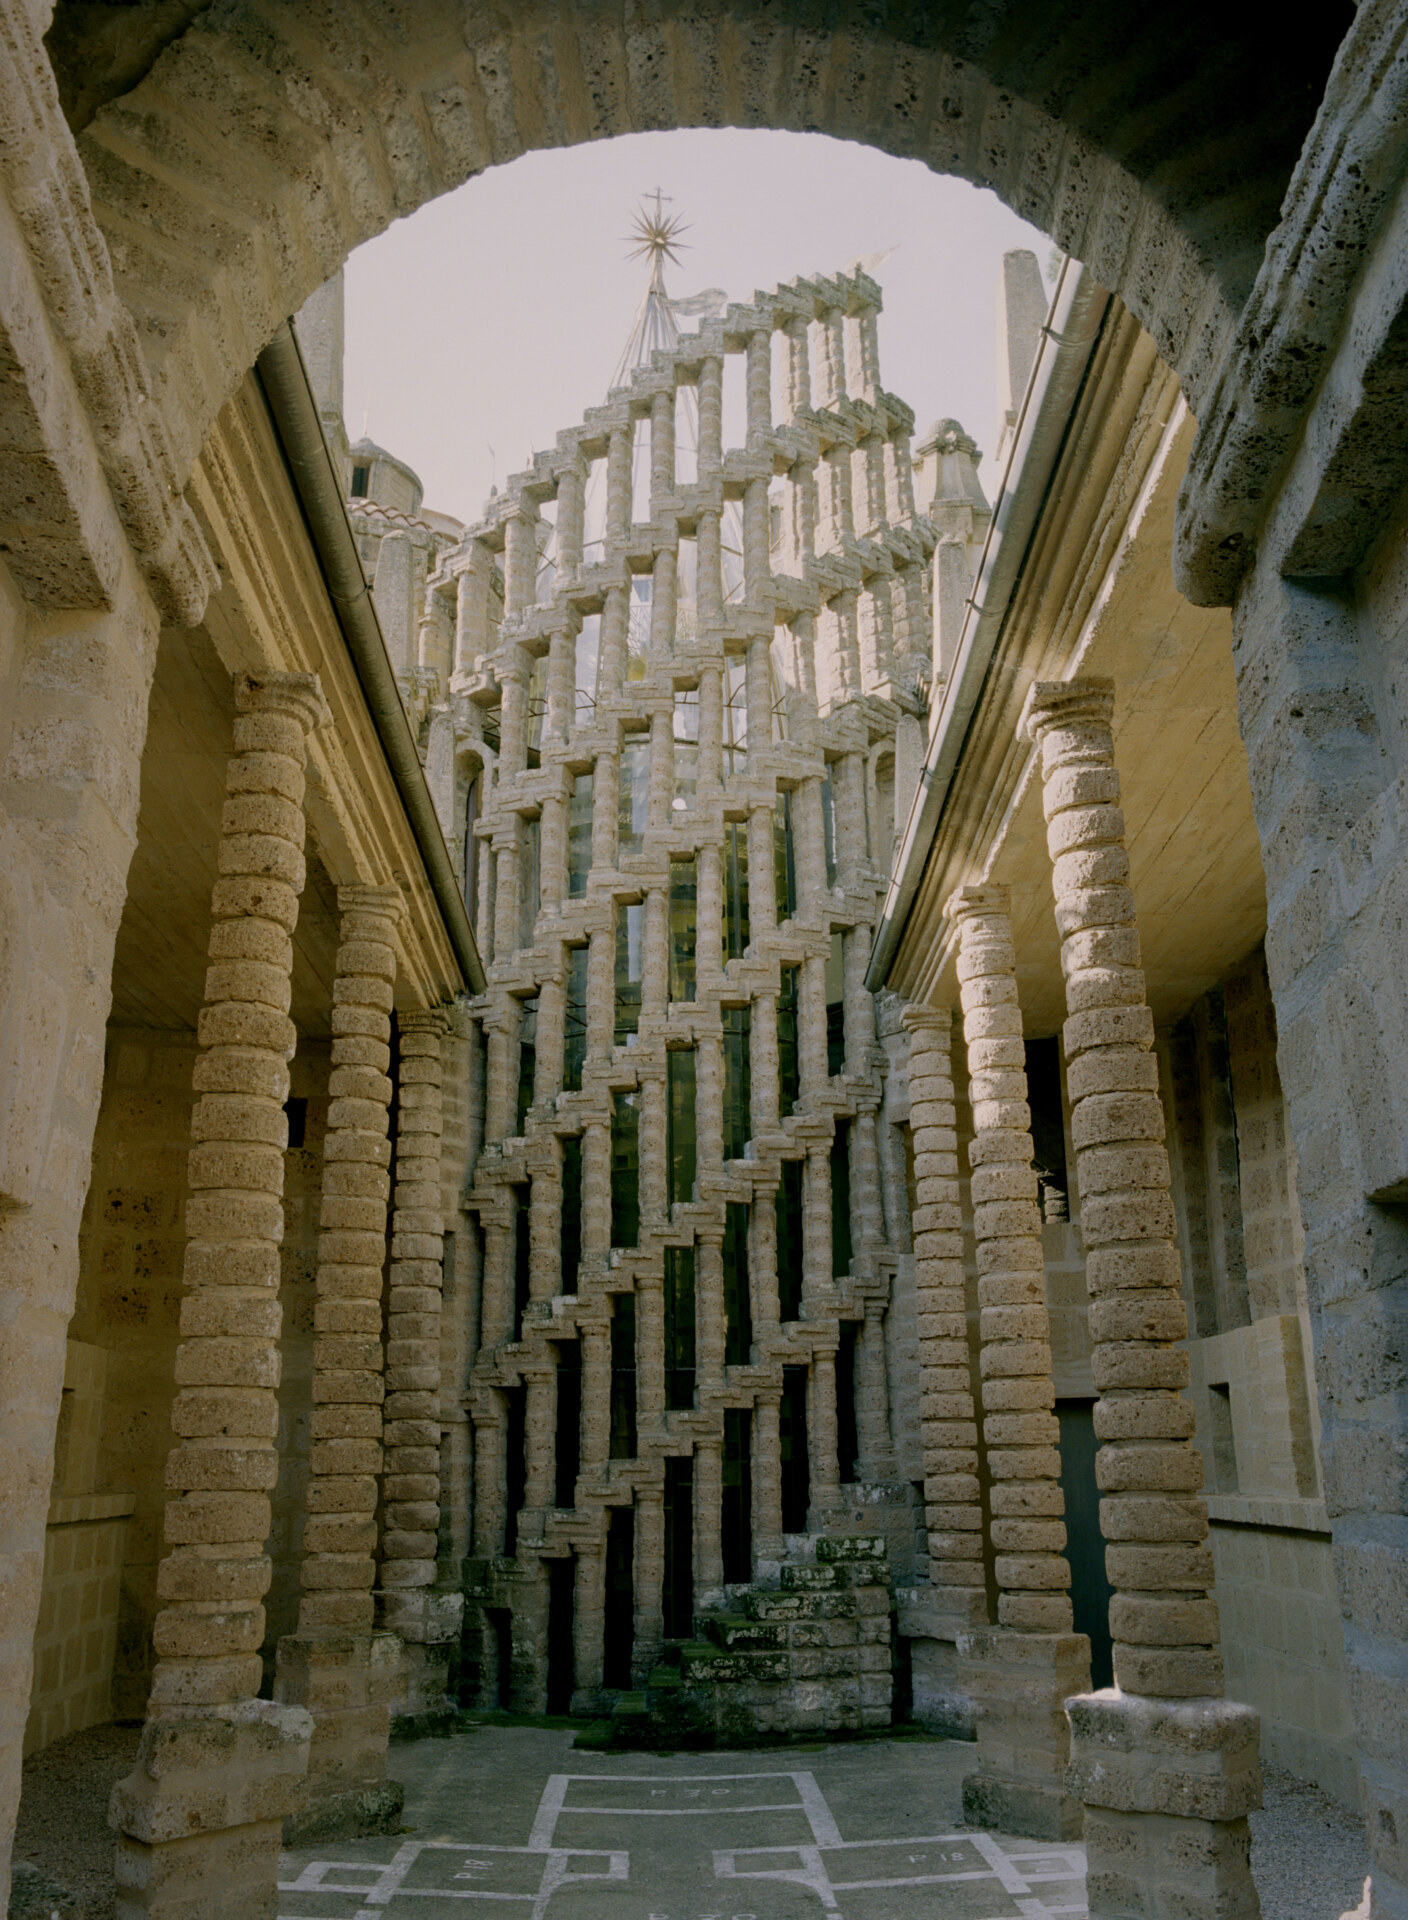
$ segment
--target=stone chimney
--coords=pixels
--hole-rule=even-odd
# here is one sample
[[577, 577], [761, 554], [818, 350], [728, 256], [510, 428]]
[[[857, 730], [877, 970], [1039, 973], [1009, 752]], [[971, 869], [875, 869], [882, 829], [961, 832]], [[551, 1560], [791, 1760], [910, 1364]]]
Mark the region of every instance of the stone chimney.
[[[936, 694], [952, 671], [973, 580], [992, 515], [978, 478], [979, 449], [957, 420], [945, 419], [935, 422], [916, 449], [919, 505], [938, 528], [933, 580], [933, 684]], [[937, 712], [939, 703], [935, 699], [931, 710]]]
[[1011, 444], [1048, 310], [1048, 301], [1036, 255], [1028, 249], [1006, 251], [998, 284], [997, 309], [998, 400], [1000, 425], [997, 459], [1003, 461]]

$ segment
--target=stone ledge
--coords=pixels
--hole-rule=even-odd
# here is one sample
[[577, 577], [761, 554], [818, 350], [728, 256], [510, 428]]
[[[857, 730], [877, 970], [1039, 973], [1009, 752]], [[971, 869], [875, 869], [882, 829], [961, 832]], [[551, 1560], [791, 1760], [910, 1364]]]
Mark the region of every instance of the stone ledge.
[[1256, 1527], [1282, 1531], [1296, 1531], [1330, 1536], [1331, 1527], [1324, 1499], [1277, 1498], [1237, 1494], [1210, 1494], [1205, 1496], [1210, 1521], [1216, 1524]]
[[1113, 1688], [1067, 1699], [1072, 1745], [1065, 1786], [1088, 1806], [1220, 1822], [1237, 1819], [1261, 1806], [1262, 1784], [1259, 1758], [1260, 1717], [1252, 1707], [1214, 1697], [1174, 1700], [1124, 1694]]
[[51, 1501], [48, 1512], [47, 1526], [56, 1526], [129, 1517], [134, 1511], [137, 1497], [135, 1493], [92, 1493], [55, 1498]]

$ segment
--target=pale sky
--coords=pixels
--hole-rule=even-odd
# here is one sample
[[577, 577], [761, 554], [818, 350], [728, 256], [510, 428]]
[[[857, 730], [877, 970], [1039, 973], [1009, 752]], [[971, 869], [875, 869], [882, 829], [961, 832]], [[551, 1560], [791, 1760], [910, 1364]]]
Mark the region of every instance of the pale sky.
[[667, 269], [667, 289], [676, 296], [720, 286], [736, 301], [798, 274], [835, 272], [860, 256], [896, 249], [873, 273], [886, 294], [879, 337], [883, 384], [914, 407], [920, 432], [936, 417], [956, 416], [984, 450], [983, 485], [992, 495], [996, 433], [996, 286], [1003, 251], [1029, 246], [1050, 280], [1051, 243], [987, 192], [863, 146], [822, 136], [746, 130], [702, 130], [630, 136], [566, 150], [534, 153], [472, 180], [360, 248], [347, 263], [345, 418], [352, 440], [364, 431], [420, 474], [427, 506], [473, 522], [489, 490], [603, 399], [645, 287], [647, 264], [630, 258], [626, 236], [642, 196], [659, 185], [690, 228], [680, 266]]

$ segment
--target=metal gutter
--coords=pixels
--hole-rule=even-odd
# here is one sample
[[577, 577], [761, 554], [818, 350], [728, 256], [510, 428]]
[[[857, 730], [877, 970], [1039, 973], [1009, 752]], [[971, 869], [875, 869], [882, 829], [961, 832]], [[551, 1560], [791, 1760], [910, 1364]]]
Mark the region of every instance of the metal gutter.
[[307, 372], [292, 326], [286, 320], [256, 361], [256, 371], [268, 402], [335, 613], [456, 960], [471, 992], [483, 992], [486, 982], [474, 935], [402, 702], [322, 428]]
[[1080, 263], [1069, 259], [1063, 265], [1032, 370], [966, 614], [953, 671], [947, 683], [879, 923], [864, 984], [874, 993], [883, 987], [917, 895], [963, 751], [1050, 488], [1111, 298]]

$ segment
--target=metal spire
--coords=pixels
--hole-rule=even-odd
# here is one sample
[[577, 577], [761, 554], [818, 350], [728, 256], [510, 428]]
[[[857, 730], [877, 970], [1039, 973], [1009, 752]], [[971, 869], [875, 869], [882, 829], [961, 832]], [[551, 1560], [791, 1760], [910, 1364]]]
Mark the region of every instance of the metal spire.
[[666, 214], [664, 207], [670, 199], [659, 186], [644, 197], [627, 240], [636, 242], [630, 249], [630, 258], [648, 258], [651, 264], [650, 277], [625, 348], [611, 380], [612, 388], [627, 384], [636, 368], [648, 366], [654, 350], [676, 346], [680, 335], [663, 277], [664, 263], [679, 264], [680, 251], [687, 246], [679, 236], [690, 229], [678, 215]]

